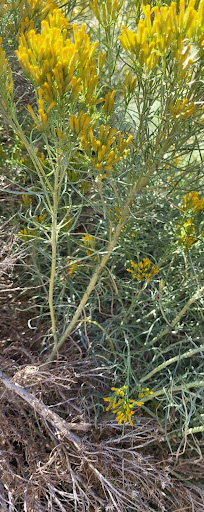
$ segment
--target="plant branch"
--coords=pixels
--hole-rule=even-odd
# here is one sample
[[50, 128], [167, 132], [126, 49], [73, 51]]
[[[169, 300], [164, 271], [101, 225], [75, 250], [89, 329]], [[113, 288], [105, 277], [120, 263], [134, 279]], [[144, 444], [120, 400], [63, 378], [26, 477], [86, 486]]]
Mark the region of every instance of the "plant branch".
[[142, 383], [149, 379], [154, 375], [165, 368], [173, 363], [192, 356], [197, 353], [203, 350], [204, 350], [204, 345], [201, 345], [200, 347], [193, 349], [190, 350], [180, 355], [178, 355], [169, 359], [155, 368], [140, 380]]
[[48, 358], [48, 363], [54, 359], [57, 352], [61, 348], [69, 334], [71, 333], [77, 322], [89, 298], [89, 297], [95, 286], [101, 273], [114, 249], [121, 232], [129, 217], [129, 211], [135, 196], [141, 188], [145, 185], [149, 178], [150, 173], [144, 178], [142, 177], [142, 173], [135, 186], [134, 186], [126, 200], [124, 207], [122, 211], [120, 220], [117, 226], [114, 234], [112, 239], [109, 243], [106, 252], [103, 256], [92, 277], [86, 290], [74, 315], [70, 323], [65, 331], [59, 340], [58, 344], [53, 349], [53, 350]]
[[174, 328], [189, 309], [192, 304], [197, 300], [201, 298], [204, 292], [204, 286], [201, 287], [201, 288], [197, 290], [195, 294], [189, 299], [185, 305], [167, 328], [166, 328], [149, 342], [144, 344], [147, 348], [152, 346], [158, 341], [168, 334], [169, 334], [170, 330]]
[[60, 170], [60, 162], [58, 157], [57, 164], [55, 172], [54, 182], [53, 197], [52, 222], [51, 242], [52, 252], [51, 272], [50, 276], [49, 291], [49, 305], [51, 321], [52, 328], [52, 332], [56, 349], [57, 351], [57, 345], [58, 339], [57, 341], [56, 325], [55, 314], [53, 301], [54, 287], [55, 276], [56, 270], [57, 246], [57, 241], [58, 235], [57, 228], [58, 206], [59, 197], [58, 194], [58, 185]]
[[5, 373], [0, 370], [0, 380], [4, 385], [7, 389], [21, 397], [25, 401], [45, 420], [50, 422], [54, 426], [55, 430], [55, 435], [60, 439], [63, 437], [65, 437], [74, 444], [78, 451], [81, 449], [82, 445], [80, 438], [71, 432], [69, 427], [70, 425], [63, 419], [59, 415], [54, 412], [41, 401], [23, 387], [18, 384], [13, 380], [8, 379]]

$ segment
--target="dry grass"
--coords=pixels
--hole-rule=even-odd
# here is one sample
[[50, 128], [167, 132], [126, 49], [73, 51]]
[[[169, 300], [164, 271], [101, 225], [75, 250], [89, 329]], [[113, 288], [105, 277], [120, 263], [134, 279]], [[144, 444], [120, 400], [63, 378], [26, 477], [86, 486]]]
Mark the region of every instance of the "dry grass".
[[[127, 426], [123, 435], [120, 427], [102, 412], [96, 426], [94, 418], [95, 413], [91, 400], [91, 389], [102, 405], [102, 397], [107, 393], [110, 377], [107, 371], [100, 368], [93, 368], [87, 359], [76, 361], [76, 357], [71, 363], [55, 364], [49, 371], [38, 365], [36, 359], [32, 366], [19, 364], [13, 360], [13, 364], [7, 367], [8, 380], [1, 376], [0, 438], [1, 462], [0, 503], [3, 511], [72, 512], [105, 512], [156, 511], [178, 512], [185, 511], [204, 512], [204, 491], [200, 483], [203, 471], [202, 463], [194, 449], [191, 453], [191, 459], [172, 456], [168, 451], [163, 432], [152, 419], [141, 417], [135, 423], [133, 429]], [[6, 348], [1, 358], [4, 368], [6, 365]]]

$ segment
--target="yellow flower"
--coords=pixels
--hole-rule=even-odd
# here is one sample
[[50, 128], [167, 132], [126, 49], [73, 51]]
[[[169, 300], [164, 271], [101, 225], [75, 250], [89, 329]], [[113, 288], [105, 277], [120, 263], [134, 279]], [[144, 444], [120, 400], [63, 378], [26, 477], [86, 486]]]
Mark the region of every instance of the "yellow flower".
[[136, 61], [141, 65], [145, 65], [148, 71], [152, 69], [156, 66], [160, 55], [159, 51], [156, 47], [156, 43], [153, 41], [148, 42], [148, 35], [144, 20], [140, 20], [137, 27], [137, 33], [129, 29], [128, 30], [126, 26], [122, 26], [122, 32], [120, 37], [119, 35], [119, 39], [123, 47], [133, 58]]
[[156, 265], [152, 265], [149, 259], [150, 258], [142, 258], [144, 259], [137, 264], [132, 261], [130, 262], [133, 269], [127, 269], [127, 271], [131, 273], [133, 278], [135, 278], [139, 281], [145, 280], [148, 282], [156, 275], [158, 274], [159, 270], [159, 269]]
[[[82, 240], [84, 244], [87, 248], [85, 249], [88, 256], [92, 256], [94, 254], [96, 246], [96, 242], [94, 241], [94, 237], [92, 235], [86, 234], [82, 237]], [[96, 254], [94, 259], [98, 259], [98, 255]]]
[[19, 201], [19, 203], [27, 208], [29, 208], [30, 204], [32, 203], [32, 199], [26, 194], [22, 194], [22, 201]]
[[105, 96], [105, 102], [103, 106], [103, 111], [106, 115], [110, 115], [113, 109], [114, 105], [114, 100], [116, 92], [116, 90], [112, 90], [114, 91], [109, 91]]
[[93, 243], [95, 247], [96, 243], [97, 242], [93, 242], [93, 236], [88, 234], [85, 234], [82, 238], [83, 241], [85, 245], [89, 246], [89, 245]]
[[189, 57], [191, 49], [191, 45], [188, 41], [194, 40], [198, 33], [200, 38], [200, 44], [203, 44], [203, 0], [200, 3], [198, 11], [194, 8], [195, 0], [190, 0], [186, 5], [185, 0], [180, 0], [177, 13], [176, 2], [171, 2], [169, 6], [157, 6], [143, 5], [142, 8], [144, 15], [144, 19], [140, 19], [136, 28], [136, 32], [127, 28], [126, 26], [122, 26], [122, 32], [119, 39], [123, 47], [130, 55], [134, 63], [144, 67], [149, 71], [153, 70], [157, 64], [160, 57], [165, 57], [172, 50], [172, 55], [176, 60], [177, 74], [178, 78], [182, 78], [187, 74], [192, 63], [192, 59]]
[[187, 192], [183, 197], [183, 203], [180, 209], [183, 215], [183, 218], [181, 223], [177, 225], [177, 233], [179, 244], [183, 245], [184, 250], [189, 250], [194, 243], [199, 239], [200, 234], [199, 227], [199, 216], [200, 212], [204, 210], [204, 197], [200, 198], [198, 191], [193, 191], [189, 193]]
[[17, 7], [20, 8], [21, 17], [20, 15], [21, 22], [20, 26], [19, 33], [25, 32], [33, 28], [34, 28], [34, 22], [38, 23], [45, 19], [48, 15], [50, 13], [57, 7], [57, 3], [56, 3], [51, 0], [21, 0]]
[[83, 136], [81, 135], [87, 136], [90, 128], [90, 124], [92, 120], [92, 119], [88, 114], [84, 114], [84, 113], [82, 110], [78, 116], [70, 116], [70, 117], [69, 121], [71, 130], [77, 134]]
[[138, 398], [143, 398], [151, 395], [154, 393], [148, 388], [142, 388], [140, 393], [138, 393]]
[[116, 206], [115, 205], [114, 210], [110, 209], [109, 211], [110, 213], [114, 213], [114, 221], [117, 222], [119, 221], [121, 217], [121, 213], [119, 208]]
[[128, 421], [132, 427], [133, 426], [132, 417], [135, 412], [132, 407], [136, 406], [139, 407], [143, 405], [144, 402], [140, 401], [136, 401], [132, 399], [129, 399], [129, 390], [128, 386], [123, 386], [119, 388], [112, 387], [111, 389], [114, 393], [109, 397], [105, 397], [103, 400], [110, 403], [106, 409], [107, 412], [111, 409], [116, 416], [116, 420], [120, 426], [122, 422], [126, 423]]
[[113, 170], [113, 165], [118, 162], [121, 158], [125, 158], [129, 151], [128, 147], [132, 140], [132, 135], [128, 135], [126, 140], [121, 133], [107, 125], [106, 127], [102, 124], [99, 129], [98, 140], [95, 136], [92, 127], [89, 131], [86, 136], [84, 134], [81, 138], [81, 144], [84, 151], [88, 154], [92, 161], [92, 163], [96, 170], [103, 173], [103, 170]]
[[101, 51], [101, 49], [98, 53], [98, 68], [100, 74], [101, 72], [105, 61], [106, 55], [106, 53]]
[[196, 240], [196, 230], [195, 226], [194, 219], [192, 218], [183, 223], [183, 225], [177, 225], [179, 243], [183, 245], [184, 246], [184, 250], [189, 250]]
[[110, 26], [117, 17], [122, 6], [124, 0], [106, 0], [106, 2], [102, 2], [102, 4], [97, 0], [93, 0], [89, 2], [89, 5], [94, 14], [98, 20], [100, 24], [101, 24], [105, 27]]
[[3, 50], [1, 45], [2, 43], [2, 39], [0, 36], [0, 71], [1, 93], [1, 102], [4, 110], [7, 110], [8, 102], [12, 99], [13, 93], [13, 81], [11, 68], [8, 65], [8, 60], [6, 59], [6, 55], [4, 50]]
[[76, 262], [72, 262], [72, 261], [68, 259], [67, 261], [68, 265], [66, 268], [67, 268], [67, 272], [69, 276], [72, 276], [74, 272], [75, 273], [78, 270], [79, 266]]
[[137, 77], [133, 77], [131, 72], [130, 71], [124, 75], [124, 81], [122, 85], [123, 89], [123, 94], [127, 101], [128, 100], [129, 100], [134, 92], [137, 82]]
[[40, 223], [41, 224], [43, 223], [47, 216], [47, 214], [45, 214], [41, 215], [37, 216], [39, 215], [35, 215], [35, 218], [36, 222]]
[[18, 232], [19, 238], [23, 239], [23, 240], [27, 241], [36, 235], [35, 230], [32, 230], [25, 228], [24, 229]]
[[181, 211], [192, 210], [195, 212], [197, 212], [203, 210], [204, 210], [204, 198], [203, 196], [200, 200], [199, 197], [198, 191], [192, 191], [194, 192], [187, 193], [184, 195], [183, 200], [183, 205], [181, 209]]
[[177, 101], [175, 105], [170, 105], [170, 110], [171, 114], [174, 119], [187, 119], [197, 113], [197, 111], [194, 102], [189, 102], [188, 98], [185, 98], [183, 101], [179, 100]]
[[72, 40], [68, 35], [67, 29], [69, 25], [67, 19], [63, 14], [60, 9], [53, 9], [41, 23], [41, 31], [39, 32], [35, 29], [28, 30], [25, 34], [21, 34], [19, 40], [19, 47], [16, 53], [22, 68], [34, 84], [38, 92], [38, 119], [31, 106], [27, 107], [38, 129], [41, 123], [43, 130], [47, 128], [48, 117], [52, 109], [56, 106], [60, 105], [63, 98], [69, 94], [70, 101], [78, 99], [84, 102], [88, 105], [94, 104], [97, 100], [95, 97], [95, 92], [98, 81], [98, 77], [95, 52], [97, 47], [97, 42], [91, 43], [84, 24], [79, 29], [75, 23], [72, 27]]

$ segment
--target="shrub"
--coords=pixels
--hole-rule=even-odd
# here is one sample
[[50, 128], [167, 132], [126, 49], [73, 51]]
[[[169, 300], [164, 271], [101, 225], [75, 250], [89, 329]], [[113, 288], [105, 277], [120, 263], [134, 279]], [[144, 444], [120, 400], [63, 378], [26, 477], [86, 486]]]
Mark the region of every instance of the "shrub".
[[[13, 76], [9, 62], [11, 50], [3, 37], [0, 53], [0, 91], [2, 116], [19, 141], [22, 153], [17, 163], [27, 177], [16, 185], [19, 198], [19, 219], [18, 238], [31, 250], [27, 271], [30, 281], [43, 287], [37, 302], [40, 318], [50, 317], [50, 328], [46, 340], [46, 348], [53, 347], [48, 360], [52, 361], [68, 337], [77, 331], [77, 342], [89, 343], [88, 330], [95, 355], [117, 365], [117, 379], [126, 386], [132, 386], [133, 393], [140, 393], [144, 382], [150, 381], [154, 393], [143, 398], [166, 407], [168, 421], [173, 407], [180, 412], [181, 424], [185, 423], [187, 429], [192, 417], [192, 429], [198, 420], [196, 401], [202, 402], [201, 393], [203, 382], [200, 359], [204, 346], [200, 344], [202, 332], [203, 276], [202, 272], [204, 195], [203, 190], [203, 16], [204, 2], [172, 3], [159, 6], [112, 0], [105, 2], [94, 0], [87, 5], [73, 7], [49, 2], [22, 3], [17, 14], [14, 3], [6, 14], [13, 44], [17, 44]], [[20, 107], [15, 86], [15, 75], [20, 66], [32, 88], [31, 103]], [[155, 416], [154, 405], [147, 410], [148, 414]]]

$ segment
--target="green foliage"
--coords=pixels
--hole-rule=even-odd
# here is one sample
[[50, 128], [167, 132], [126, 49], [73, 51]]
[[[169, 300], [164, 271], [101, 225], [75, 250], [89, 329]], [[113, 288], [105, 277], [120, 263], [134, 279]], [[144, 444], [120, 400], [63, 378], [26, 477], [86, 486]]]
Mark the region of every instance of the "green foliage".
[[[170, 38], [169, 21], [173, 3], [161, 10], [155, 5], [150, 13], [148, 6], [141, 8], [139, 2], [113, 2], [101, 3], [96, 1], [84, 4], [58, 6], [38, 1], [34, 16], [31, 2], [21, 3], [21, 18], [16, 19], [15, 3], [9, 12], [11, 27], [19, 43], [17, 57], [31, 88], [31, 100], [29, 106], [23, 102], [19, 108], [14, 72], [12, 80], [9, 62], [2, 47], [0, 56], [1, 88], [1, 110], [9, 128], [7, 141], [1, 145], [0, 162], [2, 170], [9, 166], [11, 187], [9, 192], [15, 196], [16, 232], [20, 243], [28, 249], [21, 284], [41, 287], [33, 298], [37, 318], [50, 323], [50, 329], [42, 344], [43, 351], [53, 346], [50, 361], [71, 334], [84, 349], [90, 347], [97, 362], [113, 365], [113, 384], [129, 386], [134, 401], [140, 392], [144, 381], [155, 392], [144, 400], [143, 412], [176, 429], [188, 430], [202, 424], [203, 288], [204, 181], [203, 176], [203, 50], [202, 0], [195, 10], [191, 4], [177, 6], [177, 24]], [[155, 24], [161, 22], [162, 15], [166, 15], [166, 26], [156, 39]], [[141, 24], [145, 30], [146, 42], [137, 40]], [[85, 18], [89, 27], [89, 35], [81, 23]], [[147, 263], [149, 273], [141, 266]], [[30, 13], [26, 22], [25, 9]], [[76, 20], [81, 28], [72, 25]], [[16, 134], [11, 139], [10, 129]]]

